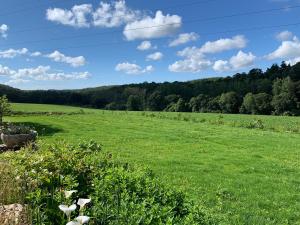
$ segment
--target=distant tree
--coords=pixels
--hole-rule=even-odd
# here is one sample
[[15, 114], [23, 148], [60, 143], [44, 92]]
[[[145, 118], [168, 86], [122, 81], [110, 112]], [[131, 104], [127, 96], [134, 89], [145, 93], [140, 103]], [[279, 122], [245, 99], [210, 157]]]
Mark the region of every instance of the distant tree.
[[143, 110], [143, 101], [140, 96], [134, 95], [130, 95], [127, 101], [126, 107], [127, 105], [127, 110], [132, 111], [139, 111]]
[[244, 97], [243, 101], [240, 111], [241, 113], [252, 114], [264, 114], [266, 115], [271, 113], [271, 108], [272, 110], [271, 104], [272, 96], [268, 94], [264, 93], [255, 94], [249, 93]]
[[10, 103], [9, 103], [7, 98], [6, 95], [4, 95], [0, 97], [0, 125], [2, 125], [3, 121], [3, 117], [5, 114], [10, 112], [11, 111], [11, 107]]
[[203, 112], [207, 111], [208, 105], [210, 98], [209, 100], [209, 96], [201, 94], [196, 97], [191, 98], [189, 103], [190, 109], [191, 107], [192, 112]]
[[222, 112], [227, 113], [237, 113], [239, 110], [239, 106], [240, 102], [239, 97], [235, 92], [226, 92], [228, 93], [223, 93], [220, 98], [219, 103], [220, 107], [222, 111]]
[[178, 112], [187, 112], [189, 111], [189, 107], [188, 103], [185, 102], [184, 99], [180, 98], [176, 104], [175, 107], [175, 111]]
[[255, 114], [256, 110], [256, 108], [254, 96], [252, 93], [248, 93], [243, 99], [243, 102], [241, 107], [240, 110], [241, 113], [250, 114]]
[[218, 96], [214, 98], [213, 97], [209, 99], [209, 101], [207, 107], [207, 112], [221, 112], [221, 109], [219, 104], [220, 96]]
[[167, 95], [165, 98], [166, 105], [167, 103], [168, 105], [172, 103], [177, 103], [177, 101], [181, 98], [180, 95], [172, 94], [171, 95]]
[[275, 80], [273, 86], [273, 96], [272, 103], [271, 103], [275, 111], [275, 114], [293, 114], [297, 113], [297, 107], [296, 88], [295, 84], [288, 76], [287, 78]]
[[147, 102], [147, 106], [148, 110], [153, 111], [160, 111], [164, 109], [165, 107], [165, 101], [164, 97], [161, 92], [157, 91], [155, 91], [148, 97]]

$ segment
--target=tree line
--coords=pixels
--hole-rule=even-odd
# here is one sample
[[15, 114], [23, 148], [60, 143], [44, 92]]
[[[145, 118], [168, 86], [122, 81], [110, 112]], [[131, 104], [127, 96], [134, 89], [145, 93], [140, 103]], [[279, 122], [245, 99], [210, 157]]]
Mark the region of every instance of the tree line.
[[0, 94], [5, 95], [13, 102], [28, 103], [57, 104], [90, 107], [111, 110], [119, 110], [140, 111], [144, 110], [155, 111], [186, 112], [214, 112], [251, 114], [300, 115], [300, 63], [293, 66], [287, 65], [284, 61], [280, 65], [274, 64], [265, 71], [256, 68], [251, 70], [247, 73], [238, 73], [230, 77], [203, 79], [185, 82], [146, 83], [112, 86], [75, 90], [46, 90], [26, 91], [13, 88], [3, 85], [0, 86]]

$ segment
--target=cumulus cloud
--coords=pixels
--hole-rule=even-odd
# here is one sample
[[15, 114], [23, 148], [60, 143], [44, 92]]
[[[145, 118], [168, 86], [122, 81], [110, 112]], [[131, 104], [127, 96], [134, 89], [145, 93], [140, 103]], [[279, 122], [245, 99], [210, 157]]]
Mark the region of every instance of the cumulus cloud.
[[196, 41], [199, 37], [199, 35], [193, 32], [189, 33], [178, 34], [180, 35], [168, 45], [171, 47], [172, 47], [184, 44], [192, 41]]
[[300, 57], [297, 57], [286, 61], [287, 64], [294, 65], [298, 63], [299, 61], [300, 63]]
[[57, 50], [52, 53], [45, 56], [51, 59], [56, 62], [61, 62], [69, 64], [74, 67], [77, 67], [84, 66], [86, 62], [85, 58], [82, 56], [74, 57], [66, 56], [58, 51]]
[[71, 10], [69, 10], [58, 8], [51, 8], [47, 9], [46, 16], [46, 18], [50, 21], [58, 23], [75, 27], [89, 27], [90, 25], [87, 19], [87, 16], [92, 13], [92, 5], [90, 4], [84, 4], [80, 5], [77, 5], [73, 6]]
[[24, 55], [28, 53], [28, 49], [27, 48], [23, 48], [21, 49], [10, 49], [2, 51], [0, 51], [0, 58], [15, 58], [17, 56]]
[[141, 18], [142, 13], [138, 10], [133, 10], [127, 7], [125, 2], [126, 1], [122, 0], [120, 1], [112, 2], [111, 4], [109, 3], [100, 2], [100, 6], [99, 7], [93, 14], [93, 22], [94, 26], [103, 27], [117, 27], [136, 20], [140, 18]]
[[8, 25], [4, 24], [0, 25], [0, 36], [4, 38], [8, 37], [7, 36], [7, 32], [9, 28]]
[[156, 52], [152, 54], [149, 54], [147, 57], [147, 61], [157, 61], [162, 59], [163, 58], [163, 54], [160, 52]]
[[[207, 58], [207, 54], [219, 53], [225, 51], [236, 49], [244, 48], [246, 46], [247, 42], [246, 38], [242, 35], [238, 35], [231, 38], [225, 38], [214, 41], [209, 41], [207, 42], [199, 48], [195, 47], [188, 47], [182, 50], [177, 52], [177, 55], [186, 59], [177, 61], [169, 66], [169, 70], [172, 72], [190, 72], [195, 73], [209, 68], [213, 65], [217, 70], [227, 69], [228, 65], [227, 66], [228, 62], [220, 61], [214, 64]], [[238, 63], [243, 64], [240, 62], [238, 62], [238, 58], [233, 58], [232, 61], [236, 60], [235, 64], [238, 65]], [[238, 56], [246, 58], [241, 51]]]
[[41, 52], [37, 51], [35, 52], [30, 53], [30, 56], [35, 57], [41, 56], [43, 54]]
[[164, 15], [161, 11], [157, 11], [155, 17], [153, 18], [149, 16], [143, 18], [143, 19], [132, 22], [127, 24], [124, 29], [123, 33], [127, 40], [146, 39], [157, 38], [161, 37], [168, 36], [174, 33], [180, 28], [182, 24], [182, 20], [180, 16], [176, 15], [168, 15], [170, 14]]
[[154, 70], [153, 66], [150, 65], [143, 69], [142, 67], [136, 64], [132, 64], [128, 62], [123, 62], [125, 63], [119, 63], [115, 68], [115, 70], [119, 72], [123, 72], [127, 74], [131, 74], [134, 75], [148, 73], [153, 71]]
[[25, 81], [28, 82], [32, 80], [54, 81], [57, 80], [69, 80], [86, 79], [90, 77], [90, 74], [87, 72], [75, 72], [69, 73], [53, 71], [50, 66], [40, 66], [33, 68], [24, 68], [16, 70], [11, 69], [7, 67], [0, 65], [0, 75], [9, 77], [11, 79], [7, 82], [9, 83], [13, 83]]
[[208, 69], [211, 65], [212, 64], [210, 60], [198, 58], [196, 58], [193, 57], [188, 59], [177, 61], [171, 65], [169, 65], [169, 71], [174, 72], [190, 72], [194, 73], [199, 72], [203, 70]]
[[233, 49], [240, 49], [246, 47], [247, 42], [246, 38], [242, 35], [238, 35], [231, 38], [220, 39], [216, 41], [209, 41], [204, 44], [199, 50], [202, 53], [217, 53], [230, 50]]
[[286, 41], [292, 39], [293, 35], [293, 33], [289, 31], [283, 31], [281, 32], [276, 35], [276, 39], [280, 41]]
[[88, 4], [74, 5], [70, 10], [66, 9], [56, 8], [48, 8], [46, 14], [46, 18], [50, 21], [65, 25], [81, 28], [84, 27], [88, 27], [92, 25], [98, 27], [107, 27], [105, 28], [117, 27], [142, 18], [143, 13], [138, 10], [133, 10], [127, 7], [125, 0], [121, 0], [108, 3], [100, 1], [99, 7], [94, 10], [92, 5]]
[[239, 51], [237, 54], [237, 55], [231, 57], [229, 61], [225, 60], [218, 60], [214, 63], [213, 68], [215, 71], [220, 72], [224, 72], [229, 71], [236, 70], [253, 65], [256, 58], [257, 57], [250, 52], [248, 53], [244, 53], [243, 51]]
[[229, 61], [223, 60], [218, 60], [214, 63], [213, 67], [213, 71], [214, 70], [218, 72], [223, 72], [231, 70], [231, 68], [228, 62]]
[[150, 41], [144, 41], [142, 42], [141, 43], [141, 44], [137, 46], [137, 49], [141, 51], [147, 51], [145, 50], [155, 49], [156, 47], [155, 45], [154, 47]]
[[267, 59], [271, 60], [276, 59], [289, 59], [293, 58], [300, 57], [300, 42], [298, 38], [294, 36], [293, 40], [287, 41], [283, 41], [279, 47], [274, 51], [268, 55], [267, 54]]

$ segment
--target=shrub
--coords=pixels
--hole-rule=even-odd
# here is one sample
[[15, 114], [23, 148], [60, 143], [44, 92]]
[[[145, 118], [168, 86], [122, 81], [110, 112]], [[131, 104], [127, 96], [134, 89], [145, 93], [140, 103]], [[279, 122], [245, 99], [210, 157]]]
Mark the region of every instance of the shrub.
[[44, 224], [58, 225], [66, 224], [67, 220], [59, 209], [59, 205], [65, 203], [64, 190], [78, 190], [73, 194], [75, 199], [82, 196], [92, 199], [92, 204], [87, 207], [84, 214], [92, 218], [89, 224], [109, 224], [113, 225], [138, 224], [176, 224], [180, 225], [207, 224], [216, 224], [212, 215], [202, 208], [198, 207], [187, 201], [184, 194], [168, 187], [161, 183], [155, 176], [152, 171], [122, 163], [113, 160], [111, 154], [103, 152], [100, 145], [94, 142], [85, 142], [76, 146], [63, 143], [58, 143], [48, 147], [42, 145], [40, 151], [34, 151], [29, 147], [21, 151], [17, 154], [7, 153], [1, 156], [15, 168], [17, 172], [26, 183], [26, 200], [32, 209], [32, 214], [33, 224], [39, 225]]

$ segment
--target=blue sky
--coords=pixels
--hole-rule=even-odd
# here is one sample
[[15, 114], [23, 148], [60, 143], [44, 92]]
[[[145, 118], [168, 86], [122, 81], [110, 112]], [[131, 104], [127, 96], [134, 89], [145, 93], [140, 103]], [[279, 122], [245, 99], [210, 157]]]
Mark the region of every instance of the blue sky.
[[0, 82], [22, 89], [69, 89], [118, 84], [146, 82], [183, 81], [208, 77], [232, 75], [237, 72], [245, 72], [254, 67], [265, 69], [273, 63], [279, 63], [284, 60], [292, 64], [300, 61], [300, 36], [299, 32], [300, 22], [300, 0], [255, 0], [251, 1], [229, 0], [174, 0], [152, 1], [130, 0], [125, 1], [67, 0], [60, 1], [54, 0], [22, 0], [11, 0], [1, 2], [0, 19]]

